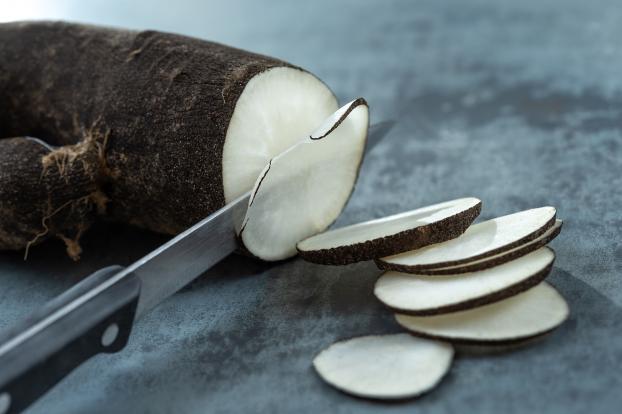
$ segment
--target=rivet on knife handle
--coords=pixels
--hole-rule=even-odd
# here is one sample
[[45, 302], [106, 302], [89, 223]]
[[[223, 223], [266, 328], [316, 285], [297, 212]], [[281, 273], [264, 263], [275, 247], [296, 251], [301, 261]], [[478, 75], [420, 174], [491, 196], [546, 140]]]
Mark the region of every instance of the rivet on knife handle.
[[66, 292], [47, 304], [0, 339], [0, 414], [17, 413], [25, 409], [77, 367], [91, 357], [99, 353], [113, 353], [124, 349], [131, 331], [140, 291], [140, 280], [135, 276], [126, 277], [102, 290], [100, 285], [123, 269], [119, 266], [112, 266], [97, 271]]

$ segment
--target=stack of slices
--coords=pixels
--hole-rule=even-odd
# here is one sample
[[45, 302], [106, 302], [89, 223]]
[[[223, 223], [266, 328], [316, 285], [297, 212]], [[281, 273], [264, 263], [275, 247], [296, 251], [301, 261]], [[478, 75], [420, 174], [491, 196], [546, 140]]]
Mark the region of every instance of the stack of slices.
[[471, 225], [480, 212], [482, 202], [475, 198], [463, 198], [397, 215], [328, 231], [300, 242], [297, 247], [303, 259], [316, 263], [336, 265], [372, 260], [385, 272], [377, 281], [374, 291], [376, 297], [395, 314], [396, 321], [409, 333], [361, 337], [339, 342], [322, 351], [314, 360], [314, 366], [323, 379], [340, 390], [358, 396], [380, 399], [397, 399], [417, 396], [433, 388], [450, 368], [454, 353], [452, 344], [472, 344], [494, 346], [522, 343], [552, 331], [568, 317], [569, 310], [564, 298], [545, 280], [553, 265], [556, 253], [545, 245], [560, 233], [562, 222], [556, 219], [556, 210], [552, 207], [535, 208]]

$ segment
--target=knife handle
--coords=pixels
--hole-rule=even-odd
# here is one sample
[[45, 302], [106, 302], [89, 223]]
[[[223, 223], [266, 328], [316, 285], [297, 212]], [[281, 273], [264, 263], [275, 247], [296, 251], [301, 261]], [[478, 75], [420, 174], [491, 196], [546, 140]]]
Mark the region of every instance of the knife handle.
[[112, 266], [97, 271], [48, 303], [0, 339], [0, 414], [21, 412], [81, 364], [98, 353], [113, 353], [125, 348], [131, 331], [140, 291], [140, 280], [133, 273], [106, 287], [105, 282], [121, 270], [121, 266]]

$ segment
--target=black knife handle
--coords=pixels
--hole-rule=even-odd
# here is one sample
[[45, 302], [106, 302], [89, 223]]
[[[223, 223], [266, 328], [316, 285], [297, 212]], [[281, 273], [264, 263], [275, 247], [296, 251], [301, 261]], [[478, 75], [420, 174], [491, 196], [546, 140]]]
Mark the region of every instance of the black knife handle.
[[135, 275], [130, 274], [107, 287], [106, 282], [123, 268], [119, 266], [111, 266], [95, 272], [58, 297], [48, 303], [0, 339], [0, 414], [21, 412], [81, 364], [98, 353], [113, 353], [125, 348], [131, 331], [140, 291], [140, 281]]

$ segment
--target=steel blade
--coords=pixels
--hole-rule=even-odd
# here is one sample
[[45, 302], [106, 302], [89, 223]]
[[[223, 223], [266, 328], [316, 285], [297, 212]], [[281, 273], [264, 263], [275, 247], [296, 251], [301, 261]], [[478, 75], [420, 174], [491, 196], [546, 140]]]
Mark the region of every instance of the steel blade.
[[230, 254], [238, 248], [235, 231], [236, 223], [241, 223], [248, 204], [250, 192], [217, 211], [128, 267], [122, 273], [134, 273], [142, 280], [141, 293], [136, 314], [137, 318], [169, 296], [173, 294]]

